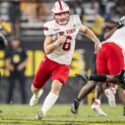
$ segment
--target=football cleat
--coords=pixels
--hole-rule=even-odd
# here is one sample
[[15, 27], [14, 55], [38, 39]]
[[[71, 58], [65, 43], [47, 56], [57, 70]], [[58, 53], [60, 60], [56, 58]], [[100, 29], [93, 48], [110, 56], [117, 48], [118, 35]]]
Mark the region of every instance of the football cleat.
[[43, 112], [41, 111], [36, 114], [36, 119], [39, 120], [43, 119], [44, 115], [45, 116]]
[[41, 91], [40, 89], [37, 95], [33, 94], [33, 95], [30, 100], [30, 105], [31, 107], [36, 105], [37, 104], [39, 99], [43, 92], [42, 88]]
[[73, 114], [77, 114], [78, 113], [79, 103], [81, 103], [77, 100], [74, 100], [72, 104], [71, 105], [71, 111]]
[[112, 87], [110, 87], [104, 91], [105, 94], [108, 99], [109, 106], [113, 108], [117, 107], [116, 106], [116, 102], [115, 97], [116, 89]]
[[92, 111], [93, 110], [97, 116], [105, 116], [106, 118], [107, 114], [101, 109], [100, 104], [101, 103], [96, 103], [96, 102], [95, 100], [91, 107]]
[[116, 79], [116, 81], [121, 88], [125, 89], [125, 70], [122, 70], [119, 75], [115, 76], [114, 79], [115, 81]]
[[89, 79], [87, 75], [86, 74], [82, 75], [80, 74], [76, 74], [76, 78], [79, 80], [82, 80], [85, 85], [87, 83]]

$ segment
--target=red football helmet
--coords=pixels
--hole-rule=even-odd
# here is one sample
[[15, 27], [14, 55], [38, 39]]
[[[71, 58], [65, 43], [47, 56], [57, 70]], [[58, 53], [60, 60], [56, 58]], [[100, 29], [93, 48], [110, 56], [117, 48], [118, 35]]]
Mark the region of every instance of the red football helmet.
[[67, 24], [68, 21], [70, 16], [70, 11], [69, 6], [65, 3], [59, 0], [57, 2], [56, 1], [52, 7], [51, 11], [53, 12], [55, 20], [57, 20], [55, 21], [61, 25], [63, 25]]

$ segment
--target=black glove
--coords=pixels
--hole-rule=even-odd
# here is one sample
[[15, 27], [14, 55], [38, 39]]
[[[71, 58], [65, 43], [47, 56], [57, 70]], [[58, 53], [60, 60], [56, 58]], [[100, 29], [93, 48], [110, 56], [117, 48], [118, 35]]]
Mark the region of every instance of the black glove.
[[124, 26], [125, 26], [125, 18], [121, 19], [120, 19], [118, 23], [118, 28], [120, 28]]
[[7, 42], [6, 38], [1, 34], [0, 35], [0, 47], [2, 48], [6, 47], [8, 43]]
[[89, 79], [87, 75], [76, 74], [76, 78], [79, 80], [81, 80], [85, 83], [84, 84], [88, 82]]

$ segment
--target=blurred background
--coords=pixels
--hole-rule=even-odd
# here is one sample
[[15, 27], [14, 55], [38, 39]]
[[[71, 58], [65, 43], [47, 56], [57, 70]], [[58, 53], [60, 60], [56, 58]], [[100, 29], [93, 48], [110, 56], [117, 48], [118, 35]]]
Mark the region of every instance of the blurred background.
[[[9, 41], [9, 45], [6, 50], [0, 50], [0, 70], [2, 77], [0, 84], [0, 103], [28, 103], [31, 96], [31, 91], [30, 86], [31, 86], [34, 75], [35, 74], [39, 64], [44, 56], [43, 43], [44, 42], [43, 25], [46, 21], [53, 19], [51, 12], [51, 5], [57, 0], [0, 0], [0, 23], [1, 27], [0, 29], [0, 33], [4, 34], [8, 41]], [[100, 39], [103, 40], [102, 37], [105, 24], [106, 21], [111, 20], [118, 21], [121, 16], [125, 15], [125, 0], [63, 0], [67, 2], [71, 9], [71, 13], [79, 15], [83, 24], [91, 28]], [[78, 82], [74, 77], [76, 73], [81, 73], [86, 72], [91, 73], [91, 70], [89, 69], [90, 61], [91, 56], [94, 50], [94, 46], [92, 42], [81, 34], [78, 34], [77, 39], [76, 49], [73, 56], [73, 60], [71, 65], [70, 76], [68, 83], [63, 89], [59, 98], [58, 103], [71, 103], [76, 96], [82, 86], [82, 82]], [[18, 77], [14, 84], [10, 86], [10, 82], [13, 82], [10, 78], [10, 73], [9, 71], [11, 67], [7, 67], [6, 60], [9, 58], [13, 58], [11, 53], [13, 52], [13, 46], [12, 41], [17, 40], [21, 49], [22, 48], [25, 53], [23, 53], [23, 61], [28, 61], [24, 69], [25, 76], [23, 77], [25, 84]], [[94, 96], [93, 92], [87, 96], [83, 103], [91, 103]], [[42, 98], [47, 94], [50, 88], [50, 84], [46, 84]], [[16, 62], [18, 62], [18, 56], [15, 57]], [[104, 97], [103, 102], [107, 101]], [[42, 102], [43, 98], [39, 101]]]

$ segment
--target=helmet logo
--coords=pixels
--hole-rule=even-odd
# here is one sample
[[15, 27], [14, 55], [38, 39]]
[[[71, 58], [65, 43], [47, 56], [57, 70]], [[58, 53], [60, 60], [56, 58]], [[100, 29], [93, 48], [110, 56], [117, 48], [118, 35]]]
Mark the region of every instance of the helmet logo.
[[60, 8], [60, 10], [64, 9], [62, 7], [61, 1], [59, 0], [58, 1]]

